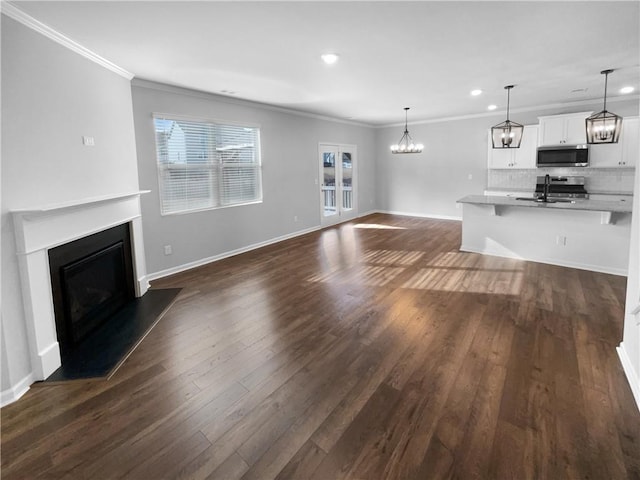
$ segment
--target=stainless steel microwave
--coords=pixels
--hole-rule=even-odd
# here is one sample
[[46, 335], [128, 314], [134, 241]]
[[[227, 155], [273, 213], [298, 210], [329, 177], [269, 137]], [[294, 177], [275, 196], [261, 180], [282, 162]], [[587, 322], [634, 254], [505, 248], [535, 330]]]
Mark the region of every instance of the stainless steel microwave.
[[539, 147], [537, 151], [537, 167], [586, 167], [589, 163], [589, 149], [587, 144], [582, 144], [578, 145], [566, 145]]

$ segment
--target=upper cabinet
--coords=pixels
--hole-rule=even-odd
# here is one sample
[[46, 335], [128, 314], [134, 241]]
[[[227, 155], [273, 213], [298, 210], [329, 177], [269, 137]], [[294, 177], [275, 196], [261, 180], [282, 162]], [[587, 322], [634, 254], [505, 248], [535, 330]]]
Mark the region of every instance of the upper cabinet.
[[521, 144], [519, 148], [508, 148], [492, 149], [491, 129], [489, 130], [488, 137], [488, 168], [493, 169], [503, 169], [514, 168], [527, 169], [536, 167], [536, 162], [538, 135], [538, 125], [526, 125], [524, 128]]
[[[591, 112], [578, 113], [539, 117], [540, 125], [525, 125], [521, 145], [518, 149], [492, 149], [491, 130], [488, 134], [488, 169], [536, 169], [537, 147], [551, 145], [577, 145], [586, 143], [585, 120]], [[640, 153], [640, 117], [624, 117], [620, 138], [618, 144], [609, 144], [589, 145], [589, 167], [596, 168], [613, 168], [636, 167]]]
[[637, 117], [625, 117], [623, 120], [622, 129], [618, 143], [612, 144], [602, 144], [590, 145], [590, 166], [598, 168], [619, 167], [635, 167], [640, 149], [640, 119]]
[[582, 144], [586, 144], [585, 122], [586, 118], [590, 116], [592, 112], [582, 112], [577, 113], [539, 117], [539, 125], [540, 129], [538, 146], [560, 145], [567, 144], [567, 145]]

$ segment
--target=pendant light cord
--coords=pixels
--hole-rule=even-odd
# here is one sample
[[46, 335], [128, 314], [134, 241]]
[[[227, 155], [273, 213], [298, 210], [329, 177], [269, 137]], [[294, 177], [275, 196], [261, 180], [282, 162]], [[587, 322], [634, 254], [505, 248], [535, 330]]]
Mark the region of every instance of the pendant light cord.
[[510, 86], [505, 86], [505, 88], [507, 91], [508, 95], [507, 106], [507, 111], [506, 120], [508, 123], [509, 119], [510, 101], [510, 91], [513, 87], [513, 85], [508, 85]]
[[404, 108], [405, 112], [405, 129], [404, 133], [407, 134], [408, 134], [408, 111], [409, 107], [406, 107]]
[[606, 72], [605, 75], [605, 83], [604, 102], [604, 111], [606, 112], [607, 91], [608, 77], [608, 72]]

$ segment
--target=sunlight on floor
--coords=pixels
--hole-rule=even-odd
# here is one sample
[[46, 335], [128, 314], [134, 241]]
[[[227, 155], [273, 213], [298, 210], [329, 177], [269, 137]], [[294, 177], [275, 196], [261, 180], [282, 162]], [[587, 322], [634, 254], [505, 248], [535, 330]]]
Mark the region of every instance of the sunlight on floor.
[[492, 258], [492, 269], [484, 268], [485, 259], [480, 255], [462, 252], [452, 251], [439, 254], [431, 261], [429, 267], [420, 269], [408, 280], [403, 284], [403, 288], [430, 290], [513, 295], [518, 295], [521, 289], [523, 280], [523, 272], [518, 260]]
[[334, 271], [343, 268], [352, 266], [358, 262], [359, 255], [359, 251], [354, 232], [352, 228], [342, 228], [338, 229], [332, 229], [324, 231], [320, 237], [323, 266], [323, 271]]
[[387, 286], [406, 271], [405, 276], [399, 280], [401, 288], [423, 290], [511, 295], [518, 295], [522, 287], [523, 279], [522, 262], [516, 259], [492, 257], [490, 263], [482, 255], [454, 250], [439, 253], [429, 260], [423, 260], [428, 252], [396, 250], [368, 250], [361, 255], [352, 236], [353, 229], [339, 231], [329, 231], [324, 234], [322, 243], [325, 265], [324, 272], [306, 279], [310, 282], [320, 282], [338, 286], [350, 285]]
[[306, 280], [310, 282], [318, 282], [342, 284], [357, 284], [371, 286], [384, 286], [394, 279], [406, 269], [399, 267], [396, 268], [383, 266], [362, 266], [364, 267], [353, 268], [345, 270], [341, 270], [313, 276]]
[[405, 266], [413, 265], [422, 258], [425, 252], [413, 251], [381, 250], [369, 250], [358, 260], [363, 266], [357, 266], [352, 263], [355, 259], [356, 251], [350, 251], [348, 258], [344, 258], [341, 248], [333, 248], [340, 243], [336, 241], [337, 233], [326, 237], [328, 242], [323, 242], [325, 249], [324, 256], [327, 261], [328, 270], [306, 280], [310, 282], [318, 282], [344, 284], [360, 284], [370, 286], [385, 286], [405, 270]]
[[424, 255], [424, 252], [414, 251], [375, 250], [371, 250], [366, 252], [361, 261], [363, 263], [382, 264], [413, 265]]
[[406, 230], [406, 228], [404, 227], [400, 227], [388, 225], [378, 224], [374, 224], [360, 223], [362, 224], [357, 224], [353, 226], [353, 228], [370, 229], [387, 229], [402, 230]]

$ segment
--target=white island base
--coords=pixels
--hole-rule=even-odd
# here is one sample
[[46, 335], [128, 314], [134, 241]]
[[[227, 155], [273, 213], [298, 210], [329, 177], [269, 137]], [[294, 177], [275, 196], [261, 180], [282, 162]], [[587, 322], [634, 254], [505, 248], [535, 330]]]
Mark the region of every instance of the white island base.
[[581, 201], [574, 204], [540, 204], [501, 197], [483, 196], [467, 196], [459, 201], [463, 206], [462, 240], [460, 250], [464, 251], [533, 261], [619, 275], [627, 275], [630, 239], [631, 206], [614, 202]]

